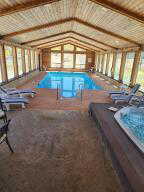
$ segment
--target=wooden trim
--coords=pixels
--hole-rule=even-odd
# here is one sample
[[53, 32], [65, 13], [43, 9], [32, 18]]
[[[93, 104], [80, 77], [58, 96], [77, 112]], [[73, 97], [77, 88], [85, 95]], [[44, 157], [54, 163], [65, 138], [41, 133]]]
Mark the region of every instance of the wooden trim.
[[19, 76], [18, 70], [18, 66], [17, 53], [17, 49], [14, 45], [12, 52], [13, 50], [13, 60], [14, 72], [14, 76], [17, 77]]
[[120, 14], [128, 17], [139, 22], [144, 23], [144, 17], [139, 14], [136, 13], [131, 11], [132, 10], [129, 10], [120, 6], [115, 3], [111, 2], [107, 0], [89, 0], [91, 1], [106, 8], [111, 10]]
[[116, 63], [117, 53], [113, 52], [113, 58], [111, 72], [111, 78], [114, 78], [114, 75]]
[[2, 53], [1, 57], [2, 61], [1, 59], [2, 64], [1, 62], [2, 66], [2, 81], [7, 82], [8, 82], [7, 68], [6, 63], [5, 51], [4, 44], [2, 44], [1, 47]]
[[138, 73], [138, 71], [140, 63], [141, 54], [141, 50], [139, 50], [135, 52], [135, 56], [132, 70], [131, 75], [130, 86], [134, 86], [135, 85]]
[[18, 31], [4, 35], [3, 37], [2, 35], [2, 39], [7, 39], [11, 37], [19, 35], [24, 33], [28, 33], [34, 31], [42, 29], [47, 28], [58, 25], [68, 22], [74, 21], [84, 25], [88, 27], [92, 28], [96, 30], [111, 36], [119, 39], [125, 41], [135, 44], [139, 46], [141, 46], [140, 44], [135, 41], [122, 36], [102, 28], [100, 28], [100, 27], [87, 22], [82, 20], [78, 18], [65, 18], [67, 19], [63, 19], [49, 23], [44, 24], [29, 28], [24, 30]]
[[127, 52], [122, 52], [121, 64], [120, 69], [119, 77], [119, 81], [122, 82], [123, 79], [125, 66], [126, 62], [126, 58]]
[[1, 9], [0, 13], [0, 17], [12, 14], [18, 12], [20, 12], [30, 9], [40, 6], [42, 6], [48, 4], [52, 4], [50, 3], [61, 1], [59, 0], [33, 0], [25, 3], [19, 4], [18, 4], [14, 6], [10, 7], [12, 6], [9, 6], [5, 8]]
[[106, 68], [105, 73], [105, 75], [108, 75], [108, 71], [110, 59], [110, 53], [107, 53]]

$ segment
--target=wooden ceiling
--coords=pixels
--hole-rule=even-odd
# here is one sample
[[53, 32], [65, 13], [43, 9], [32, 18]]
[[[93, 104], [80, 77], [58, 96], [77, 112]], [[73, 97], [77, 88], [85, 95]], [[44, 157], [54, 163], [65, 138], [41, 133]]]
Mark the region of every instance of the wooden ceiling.
[[56, 42], [69, 37], [69, 40], [78, 42], [99, 51], [112, 50], [119, 48], [142, 46], [144, 43], [144, 0], [0, 0], [0, 21], [1, 25], [0, 30], [0, 38], [6, 40], [25, 45], [37, 47], [44, 45], [50, 46], [49, 42], [58, 43]]

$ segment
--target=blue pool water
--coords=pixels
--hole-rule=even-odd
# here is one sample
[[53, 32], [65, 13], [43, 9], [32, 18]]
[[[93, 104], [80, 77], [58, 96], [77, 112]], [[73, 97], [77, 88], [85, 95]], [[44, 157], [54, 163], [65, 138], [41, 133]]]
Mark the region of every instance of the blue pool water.
[[61, 93], [63, 97], [68, 97], [66, 98], [72, 97], [76, 97], [77, 95], [77, 91], [78, 91], [80, 87], [84, 89], [93, 90], [100, 90], [102, 89], [100, 86], [96, 85], [94, 81], [86, 74], [88, 73], [66, 72], [48, 72], [44, 77], [39, 83], [36, 87], [38, 88], [42, 88], [57, 89], [57, 87], [58, 85], [61, 89]]

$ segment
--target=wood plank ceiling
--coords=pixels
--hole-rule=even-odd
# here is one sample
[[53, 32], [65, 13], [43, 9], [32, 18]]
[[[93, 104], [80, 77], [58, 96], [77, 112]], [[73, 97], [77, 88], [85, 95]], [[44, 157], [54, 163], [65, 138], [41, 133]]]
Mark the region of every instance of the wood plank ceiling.
[[55, 44], [63, 40], [76, 42], [98, 51], [112, 50], [119, 48], [139, 46], [143, 46], [144, 42], [144, 1], [142, 0], [103, 0], [12, 0], [0, 0], [0, 35], [1, 39], [8, 40], [13, 42], [37, 47], [50, 46], [52, 43]]

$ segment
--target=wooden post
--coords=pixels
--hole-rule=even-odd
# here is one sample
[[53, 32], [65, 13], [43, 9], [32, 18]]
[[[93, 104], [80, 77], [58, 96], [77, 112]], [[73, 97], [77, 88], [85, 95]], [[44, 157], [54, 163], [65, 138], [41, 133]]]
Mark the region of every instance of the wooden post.
[[29, 48], [28, 50], [28, 60], [29, 72], [31, 71], [31, 54]]
[[110, 53], [107, 53], [106, 68], [105, 73], [105, 75], [108, 75], [108, 71], [110, 58]]
[[97, 66], [97, 72], [99, 72], [100, 64], [100, 55], [99, 53], [98, 58], [97, 63], [98, 61]]
[[73, 67], [75, 70], [76, 64], [76, 46], [74, 46], [74, 52], [73, 63]]
[[101, 67], [100, 72], [102, 73], [103, 72], [104, 62], [105, 54], [102, 54], [101, 63]]
[[121, 64], [120, 69], [119, 78], [119, 82], [121, 82], [122, 84], [123, 80], [124, 72], [126, 60], [126, 56], [127, 52], [122, 52]]
[[62, 45], [61, 48], [61, 68], [63, 68], [64, 64], [64, 45]]
[[14, 71], [15, 77], [18, 77], [19, 75], [18, 70], [18, 66], [17, 53], [17, 49], [14, 45], [13, 50], [13, 61]]
[[25, 56], [25, 50], [22, 48], [21, 52], [22, 56], [22, 68], [24, 75], [26, 73], [26, 69]]
[[137, 76], [138, 75], [138, 71], [140, 62], [141, 54], [141, 50], [140, 49], [136, 51], [135, 54], [133, 66], [131, 76], [130, 85], [131, 87], [135, 85]]
[[4, 44], [1, 45], [1, 50], [0, 54], [1, 58], [1, 62], [0, 65], [1, 63], [2, 77], [2, 81], [4, 82], [8, 82], [7, 69], [6, 62], [5, 51]]
[[113, 52], [113, 58], [111, 72], [111, 78], [114, 78], [115, 67], [116, 63], [116, 58], [117, 56], [115, 52]]
[[33, 61], [33, 69], [34, 71], [36, 67], [35, 62], [35, 53], [34, 49], [32, 53]]
[[97, 71], [97, 61], [98, 57], [96, 56], [98, 56], [96, 52], [95, 54], [95, 71]]

